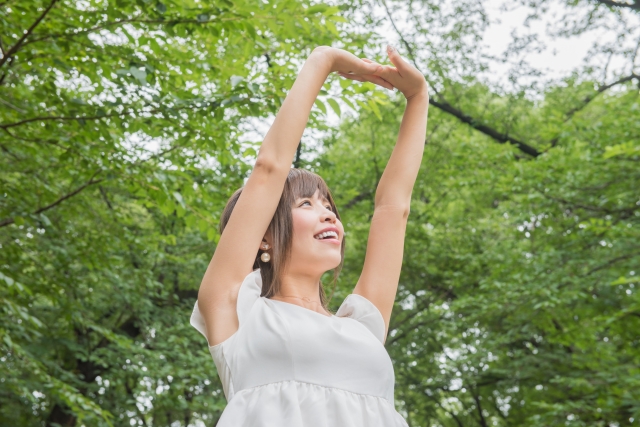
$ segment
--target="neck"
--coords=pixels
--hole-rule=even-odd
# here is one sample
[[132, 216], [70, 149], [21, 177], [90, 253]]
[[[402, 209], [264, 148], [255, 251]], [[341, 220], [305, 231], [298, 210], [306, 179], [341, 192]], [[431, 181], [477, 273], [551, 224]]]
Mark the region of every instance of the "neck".
[[320, 282], [321, 274], [310, 274], [306, 272], [286, 272], [282, 277], [280, 291], [274, 297], [289, 296], [293, 296], [303, 298], [307, 298], [311, 301], [319, 301]]

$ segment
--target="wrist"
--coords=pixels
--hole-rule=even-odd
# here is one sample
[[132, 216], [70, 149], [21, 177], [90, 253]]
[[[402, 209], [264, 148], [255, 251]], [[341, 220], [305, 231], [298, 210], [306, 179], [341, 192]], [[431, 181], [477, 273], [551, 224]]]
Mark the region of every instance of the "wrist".
[[419, 90], [409, 96], [405, 95], [405, 97], [407, 101], [414, 100], [418, 100], [429, 101], [429, 97], [428, 88], [426, 84], [425, 85], [425, 86]]
[[309, 56], [309, 59], [312, 59], [328, 67], [329, 72], [335, 71], [333, 68], [335, 63], [334, 58], [333, 51], [332, 53], [333, 48], [329, 46], [318, 46], [313, 50]]

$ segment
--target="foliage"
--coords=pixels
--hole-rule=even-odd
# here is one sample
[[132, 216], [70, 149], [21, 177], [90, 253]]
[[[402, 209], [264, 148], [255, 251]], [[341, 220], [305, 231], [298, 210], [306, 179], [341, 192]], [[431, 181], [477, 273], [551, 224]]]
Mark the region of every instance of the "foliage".
[[[591, 426], [632, 425], [640, 416], [640, 335], [640, 304], [638, 284], [640, 201], [636, 187], [640, 179], [638, 148], [640, 129], [636, 116], [640, 106], [637, 90], [630, 85], [614, 94], [598, 97], [567, 123], [554, 125], [550, 118], [562, 116], [568, 100], [585, 94], [589, 85], [570, 83], [548, 90], [544, 103], [537, 106], [523, 99], [519, 103], [520, 119], [528, 139], [543, 140], [559, 132], [562, 136], [555, 147], [532, 161], [517, 158], [517, 148], [497, 144], [460, 126], [456, 119], [431, 108], [427, 143], [422, 169], [413, 193], [400, 286], [386, 344], [396, 367], [396, 400], [412, 425], [464, 426], [469, 425], [556, 425]], [[331, 147], [320, 170], [339, 197], [350, 245], [343, 278], [346, 283], [356, 283], [364, 257], [376, 185], [394, 144], [405, 102], [398, 101], [382, 110], [383, 122], [367, 113], [345, 123], [327, 143]], [[350, 167], [340, 167], [348, 156]]]
[[[243, 136], [242, 123], [274, 114], [295, 78], [298, 67], [315, 46], [330, 44], [349, 26], [338, 8], [302, 1], [255, 2], [251, 1], [53, 1], [7, 2], [0, 4], [2, 34], [0, 135], [1, 163], [0, 231], [2, 298], [0, 424], [25, 426], [45, 424], [130, 425], [130, 420], [152, 420], [157, 425], [215, 421], [225, 406], [215, 368], [202, 342], [187, 322], [202, 274], [213, 251], [219, 215], [230, 193], [242, 185], [258, 147]], [[353, 33], [341, 43], [352, 52], [359, 52], [367, 33]]]
[[[227, 403], [204, 340], [188, 323], [200, 280], [217, 242], [217, 223], [227, 197], [244, 183], [259, 146], [246, 132], [247, 124], [273, 117], [302, 62], [315, 46], [330, 44], [376, 59], [378, 21], [367, 2], [329, 6], [304, 0], [72, 1], [21, 1], [0, 2], [1, 47], [0, 72], [0, 302], [0, 425], [214, 425]], [[639, 302], [638, 298], [639, 140], [637, 73], [608, 83], [593, 81], [594, 70], [586, 70], [544, 87], [535, 102], [524, 88], [506, 94], [474, 77], [486, 67], [474, 49], [486, 22], [480, 2], [459, 2], [448, 9], [443, 1], [411, 1], [413, 32], [402, 26], [405, 54], [423, 67], [435, 89], [421, 174], [415, 187], [407, 231], [403, 271], [387, 343], [396, 371], [396, 405], [412, 426], [513, 425], [629, 426], [640, 418]], [[327, 131], [326, 116], [336, 113], [343, 122], [323, 140], [319, 151], [308, 145], [294, 163], [324, 176], [337, 197], [348, 236], [347, 259], [332, 305], [335, 309], [357, 281], [364, 256], [376, 185], [393, 147], [404, 103], [368, 85], [328, 81], [312, 113], [309, 127]], [[537, 155], [525, 154], [514, 141], [524, 141]], [[396, 3], [380, 3], [391, 20]], [[598, 20], [607, 11], [597, 4]], [[568, 2], [584, 9], [592, 4]]]

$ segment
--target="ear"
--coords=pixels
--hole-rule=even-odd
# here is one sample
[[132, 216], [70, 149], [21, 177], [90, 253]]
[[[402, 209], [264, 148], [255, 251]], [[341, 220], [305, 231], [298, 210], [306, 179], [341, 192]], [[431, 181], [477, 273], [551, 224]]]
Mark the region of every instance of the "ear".
[[259, 249], [264, 251], [272, 248], [272, 245], [271, 245], [269, 236], [265, 235], [262, 240], [260, 244]]

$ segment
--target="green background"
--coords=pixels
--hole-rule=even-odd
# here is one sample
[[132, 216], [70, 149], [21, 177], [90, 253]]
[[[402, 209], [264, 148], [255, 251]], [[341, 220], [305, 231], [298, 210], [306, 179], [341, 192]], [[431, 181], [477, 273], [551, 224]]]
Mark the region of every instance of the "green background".
[[[318, 45], [331, 45], [384, 62], [381, 19], [386, 19], [400, 39], [398, 50], [424, 72], [432, 90], [425, 154], [413, 194], [399, 288], [386, 343], [396, 372], [396, 407], [412, 426], [636, 426], [640, 417], [640, 267], [640, 104], [633, 52], [626, 52], [630, 72], [602, 79], [602, 69], [585, 66], [562, 78], [510, 89], [497, 87], [478, 77], [488, 66], [473, 55], [487, 21], [478, 1], [337, 2], [330, 6], [301, 0], [17, 1], [0, 2], [0, 425], [13, 426], [214, 426], [226, 403], [206, 342], [188, 322], [200, 282], [219, 237], [216, 230], [224, 203], [249, 175], [260, 141], [246, 126], [273, 118], [307, 55]], [[293, 163], [323, 176], [335, 194], [348, 237], [345, 267], [330, 305], [335, 310], [355, 285], [363, 263], [375, 189], [393, 147], [405, 104], [402, 97], [369, 84], [357, 84], [331, 76], [314, 107], [308, 128], [320, 137], [304, 139]], [[571, 35], [640, 13], [637, 2], [574, 1], [556, 2], [590, 17], [584, 22], [569, 22], [565, 31]], [[400, 7], [411, 7], [411, 25], [391, 13]], [[528, 2], [535, 13], [545, 14], [549, 1]]]

